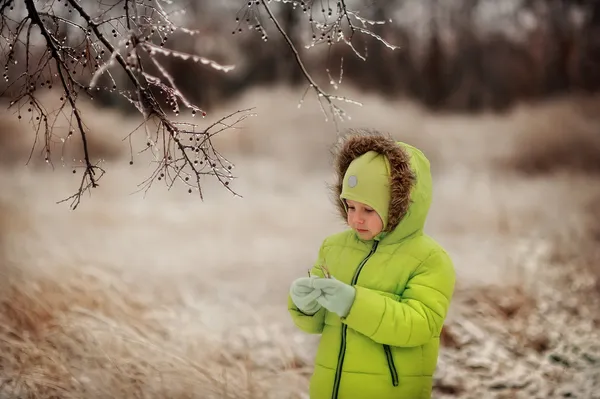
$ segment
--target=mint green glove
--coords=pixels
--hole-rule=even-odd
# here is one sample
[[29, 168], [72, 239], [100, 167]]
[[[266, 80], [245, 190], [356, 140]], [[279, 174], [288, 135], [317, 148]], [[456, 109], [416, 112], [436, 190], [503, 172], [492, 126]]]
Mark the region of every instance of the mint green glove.
[[353, 304], [355, 298], [356, 292], [355, 288], [334, 278], [319, 278], [313, 282], [313, 288], [322, 290], [322, 295], [317, 300], [321, 305], [330, 311], [336, 313], [341, 317], [346, 317], [348, 314]]
[[290, 288], [290, 296], [293, 302], [299, 310], [308, 315], [312, 315], [321, 309], [321, 305], [316, 300], [322, 293], [320, 289], [315, 289], [313, 286], [313, 282], [319, 277], [314, 276], [312, 277], [304, 277], [294, 280]]

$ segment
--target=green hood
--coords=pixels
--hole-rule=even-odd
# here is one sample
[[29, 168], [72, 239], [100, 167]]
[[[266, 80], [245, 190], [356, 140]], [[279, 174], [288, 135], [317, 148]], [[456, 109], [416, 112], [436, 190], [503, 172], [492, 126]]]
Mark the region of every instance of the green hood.
[[346, 173], [352, 162], [362, 155], [373, 151], [385, 156], [389, 162], [389, 183], [390, 197], [385, 227], [383, 232], [376, 239], [385, 240], [386, 243], [397, 242], [423, 230], [430, 207], [432, 196], [432, 180], [429, 161], [421, 151], [408, 144], [395, 141], [390, 137], [374, 132], [353, 130], [342, 138], [338, 146], [335, 161], [337, 176], [337, 183], [332, 187], [335, 203], [342, 218], [346, 222], [347, 216], [345, 204], [340, 197], [344, 189], [348, 190], [343, 179], [349, 177]]

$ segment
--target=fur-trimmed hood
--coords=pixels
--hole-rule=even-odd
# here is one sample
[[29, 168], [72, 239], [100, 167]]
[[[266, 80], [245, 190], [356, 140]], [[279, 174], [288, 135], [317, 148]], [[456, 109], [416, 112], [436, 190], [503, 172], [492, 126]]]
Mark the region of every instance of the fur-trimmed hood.
[[358, 157], [370, 151], [374, 151], [386, 156], [390, 165], [390, 189], [391, 197], [388, 212], [388, 222], [384, 230], [385, 235], [393, 235], [396, 239], [401, 239], [423, 228], [429, 209], [432, 195], [430, 166], [429, 162], [423, 153], [414, 147], [405, 143], [397, 142], [389, 136], [374, 130], [364, 130], [350, 129], [340, 140], [334, 150], [334, 163], [336, 174], [336, 182], [331, 186], [334, 202], [341, 217], [346, 221], [347, 217], [345, 205], [340, 198], [342, 190], [344, 176], [351, 162]]

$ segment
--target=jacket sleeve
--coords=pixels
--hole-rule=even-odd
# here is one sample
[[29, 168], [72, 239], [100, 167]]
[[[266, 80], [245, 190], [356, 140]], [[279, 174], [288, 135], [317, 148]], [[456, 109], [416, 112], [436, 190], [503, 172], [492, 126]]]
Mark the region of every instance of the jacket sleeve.
[[[288, 310], [295, 325], [303, 331], [312, 334], [320, 334], [323, 330], [326, 311], [324, 308], [319, 309], [314, 315], [305, 314], [296, 307], [291, 298], [291, 295], [288, 293], [287, 303], [288, 301]], [[319, 266], [324, 263], [324, 253], [325, 243], [323, 243], [319, 251], [318, 258], [310, 272], [311, 275], [318, 275], [323, 277], [323, 274]]]
[[376, 342], [393, 346], [410, 347], [423, 345], [434, 337], [439, 336], [447, 314], [454, 291], [455, 279], [455, 272], [453, 264], [446, 252], [438, 251], [431, 254], [417, 269], [407, 284], [400, 301], [387, 297], [367, 288], [356, 286], [356, 294], [354, 302], [347, 317], [341, 320], [351, 328], [369, 337]]

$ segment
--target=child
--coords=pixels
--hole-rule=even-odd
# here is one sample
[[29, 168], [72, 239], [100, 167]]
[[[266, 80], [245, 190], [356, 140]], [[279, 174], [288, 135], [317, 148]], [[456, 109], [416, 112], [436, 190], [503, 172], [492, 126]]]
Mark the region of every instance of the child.
[[422, 152], [409, 145], [397, 142], [377, 132], [354, 132], [343, 139], [336, 158], [337, 184], [333, 187], [338, 210], [351, 229], [327, 237], [321, 246], [317, 260], [308, 277], [299, 278], [292, 283], [288, 300], [288, 309], [296, 326], [307, 333], [321, 334], [309, 390], [311, 399], [422, 399], [431, 397], [433, 376], [437, 362], [441, 331], [454, 290], [455, 274], [453, 263], [443, 248], [423, 231], [432, 197], [432, 181], [429, 162]]

